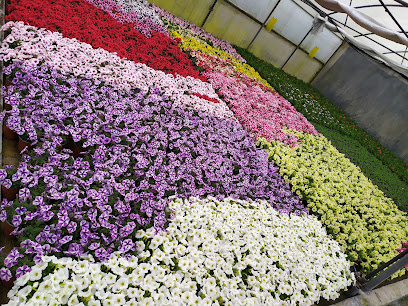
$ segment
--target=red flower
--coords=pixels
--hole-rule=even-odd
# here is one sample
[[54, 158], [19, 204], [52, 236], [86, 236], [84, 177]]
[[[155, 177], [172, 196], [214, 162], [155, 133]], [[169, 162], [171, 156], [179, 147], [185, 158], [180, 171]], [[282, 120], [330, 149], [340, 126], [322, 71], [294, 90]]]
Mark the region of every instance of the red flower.
[[153, 32], [151, 37], [149, 38], [137, 31], [132, 24], [121, 24], [107, 13], [83, 0], [70, 1], [66, 0], [10, 0], [15, 9], [7, 16], [5, 20], [23, 21], [28, 24], [53, 31], [60, 31], [65, 37], [74, 38], [91, 45], [95, 48], [102, 48], [110, 52], [116, 52], [118, 56], [137, 62], [148, 64], [151, 68], [175, 75], [190, 76], [206, 81], [205, 76], [200, 76], [192, 62], [188, 57], [178, 46], [178, 42], [159, 32]]

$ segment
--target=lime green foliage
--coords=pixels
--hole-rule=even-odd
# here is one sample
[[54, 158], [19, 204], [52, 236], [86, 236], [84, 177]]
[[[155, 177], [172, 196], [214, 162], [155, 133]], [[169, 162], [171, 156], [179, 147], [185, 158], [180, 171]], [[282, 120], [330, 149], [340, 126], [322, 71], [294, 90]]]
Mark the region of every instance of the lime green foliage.
[[408, 221], [407, 214], [399, 210], [392, 200], [388, 198], [368, 179], [364, 175], [361, 170], [334, 147], [325, 137], [310, 135], [295, 131], [289, 131], [303, 141], [301, 145], [293, 148], [277, 141], [268, 142], [264, 139], [258, 139], [258, 145], [266, 150], [271, 161], [279, 166], [281, 175], [291, 183], [293, 191], [307, 201], [309, 210], [318, 217], [330, 235], [346, 248], [346, 252], [352, 261], [357, 260], [361, 261], [362, 270], [367, 273], [375, 269], [381, 264], [386, 262], [398, 254], [397, 250], [408, 237]]
[[342, 153], [356, 165], [358, 165], [361, 170], [367, 178], [368, 178], [381, 190], [398, 205], [401, 210], [408, 211], [408, 185], [404, 182], [394, 173], [379, 160], [357, 141], [337, 131], [330, 129], [318, 124], [314, 123], [315, 128], [321, 133]]
[[[403, 181], [408, 185], [408, 171], [406, 163], [390, 151], [357, 125], [354, 121], [313, 87], [275, 67], [273, 65], [258, 58], [246, 50], [237, 46], [233, 46], [261, 76], [284, 97], [313, 124], [317, 123], [324, 126], [338, 131], [343, 134], [348, 136], [357, 141], [394, 173]], [[404, 186], [406, 191], [407, 185]], [[359, 163], [358, 166], [363, 166]], [[320, 131], [324, 134], [324, 131]]]

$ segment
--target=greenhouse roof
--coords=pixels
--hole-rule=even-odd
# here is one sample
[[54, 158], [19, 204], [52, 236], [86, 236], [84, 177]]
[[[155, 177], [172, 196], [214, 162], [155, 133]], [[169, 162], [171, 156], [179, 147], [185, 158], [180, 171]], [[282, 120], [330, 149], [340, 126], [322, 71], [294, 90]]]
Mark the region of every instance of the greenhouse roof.
[[[356, 23], [357, 22], [345, 13], [336, 12], [326, 9], [314, 1], [308, 0], [301, 0], [314, 10], [319, 12], [323, 16], [327, 16], [330, 22], [335, 24], [336, 26], [341, 27], [351, 36], [356, 39], [359, 43], [363, 43], [398, 64], [408, 67], [408, 46], [404, 44], [398, 43], [378, 35]], [[404, 0], [337, 0], [342, 4], [356, 9], [357, 14], [363, 14], [387, 28], [400, 34], [403, 39], [408, 39], [408, 2]], [[312, 14], [311, 10], [302, 5], [306, 9]]]

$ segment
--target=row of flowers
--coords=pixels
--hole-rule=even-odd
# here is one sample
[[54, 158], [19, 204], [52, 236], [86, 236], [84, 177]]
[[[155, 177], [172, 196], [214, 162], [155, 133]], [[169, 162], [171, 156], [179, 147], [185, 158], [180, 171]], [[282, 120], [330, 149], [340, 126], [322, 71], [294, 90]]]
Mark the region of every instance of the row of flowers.
[[[221, 199], [228, 196], [239, 199], [264, 199], [281, 212], [301, 214], [306, 211], [300, 199], [292, 194], [290, 187], [280, 176], [276, 167], [268, 161], [266, 152], [256, 148], [254, 139], [234, 120], [218, 118], [190, 108], [179, 106], [175, 108], [170, 100], [156, 86], [145, 93], [133, 87], [131, 91], [107, 85], [90, 77], [79, 78], [67, 73], [63, 74], [48, 66], [33, 66], [25, 62], [6, 65], [4, 72], [13, 84], [7, 90], [5, 102], [13, 107], [11, 111], [5, 111], [7, 125], [30, 142], [35, 148], [17, 168], [2, 172], [1, 183], [8, 188], [20, 188], [20, 194], [15, 202], [4, 201], [1, 206], [3, 219], [7, 217], [22, 241], [20, 251], [5, 259], [6, 268], [18, 269], [20, 253], [28, 254], [36, 263], [44, 254], [61, 254], [75, 256], [90, 254], [103, 261], [114, 251], [133, 252], [136, 241], [133, 234], [136, 229], [152, 226], [158, 231], [164, 230], [170, 214], [167, 208], [168, 196], [175, 195], [181, 197], [202, 196], [213, 196]], [[67, 145], [71, 139], [86, 150], [80, 159], [72, 159], [64, 149], [60, 154], [57, 147]], [[10, 275], [9, 270], [4, 270], [5, 275]]]
[[405, 194], [407, 194], [408, 174], [407, 163], [402, 160], [372, 136], [362, 129], [350, 118], [334, 104], [313, 87], [277, 68], [271, 64], [258, 58], [244, 49], [236, 47], [239, 52], [247, 59], [248, 63], [258, 71], [260, 75], [272, 85], [283, 96], [294, 106], [311, 121], [317, 123], [348, 136], [357, 141], [380, 161], [394, 173], [401, 180], [406, 184], [400, 187], [405, 187]]
[[[347, 249], [346, 253], [352, 261], [360, 261], [361, 268], [366, 272], [372, 271], [395, 256], [397, 249], [408, 236], [408, 223], [407, 214], [399, 210], [397, 206], [363, 175], [360, 169], [353, 164], [333, 147], [325, 137], [317, 137], [299, 132], [294, 132], [302, 141], [302, 145], [295, 148], [283, 145], [276, 141], [269, 142], [264, 139], [259, 139], [259, 145], [268, 151], [271, 161], [278, 165], [282, 176], [291, 183], [293, 191], [307, 201], [311, 213], [317, 215], [330, 234]], [[406, 273], [402, 269], [400, 275]]]
[[188, 29], [192, 35], [197, 38], [205, 40], [208, 44], [228, 53], [235, 58], [244, 63], [246, 63], [246, 60], [227, 42], [223, 40], [219, 39], [215, 37], [210, 33], [206, 31], [199, 27], [171, 14], [165, 10], [153, 4], [152, 7], [158, 15], [164, 18], [164, 22], [168, 25], [176, 26], [175, 25], [181, 26], [178, 29]]
[[398, 175], [385, 165], [371, 153], [358, 141], [335, 130], [314, 123], [315, 128], [319, 131], [328, 139], [329, 139], [333, 146], [346, 156], [350, 161], [360, 168], [360, 169], [368, 179], [382, 191], [383, 191], [385, 195], [393, 200], [400, 210], [404, 211], [408, 211], [408, 185]]
[[22, 22], [9, 22], [1, 28], [8, 34], [1, 46], [0, 53], [0, 59], [6, 63], [23, 62], [36, 66], [47, 65], [65, 73], [72, 73], [76, 76], [84, 76], [129, 90], [135, 87], [139, 88], [143, 93], [147, 93], [151, 87], [159, 87], [162, 92], [177, 105], [185, 105], [195, 109], [200, 110], [219, 117], [233, 119], [233, 114], [228, 108], [223, 101], [219, 100], [215, 103], [208, 100], [219, 98], [211, 85], [192, 77], [176, 76], [152, 69], [144, 64], [122, 59], [118, 56], [100, 48], [94, 49], [89, 44], [81, 42], [75, 39], [66, 38], [57, 32], [53, 32], [27, 25]]
[[196, 58], [196, 63], [207, 70], [204, 74], [217, 92], [219, 96], [223, 98], [238, 120], [253, 136], [277, 140], [292, 146], [298, 144], [298, 139], [294, 136], [283, 132], [282, 127], [303, 131], [308, 133], [319, 134], [303, 115], [298, 112], [289, 102], [275, 92], [271, 92], [265, 85], [265, 81], [259, 82], [259, 76], [255, 79], [249, 79], [248, 75], [241, 72], [235, 62], [220, 56], [220, 49], [217, 54], [211, 51], [215, 48], [209, 46], [203, 41], [200, 42], [193, 38], [189, 37], [186, 30], [179, 34], [173, 30], [168, 30], [173, 36], [177, 36], [182, 39], [182, 45], [184, 49], [190, 51], [190, 54]]
[[[344, 249], [352, 260], [359, 259], [365, 272], [372, 270], [376, 264], [386, 261], [408, 237], [405, 215], [395, 210], [392, 201], [386, 198], [331, 146], [302, 115], [280, 96], [226, 43], [153, 6], [156, 12], [172, 21], [164, 20], [168, 33], [149, 6], [144, 1], [108, 0], [45, 1], [15, 0], [10, 19], [17, 20], [4, 26], [8, 34], [0, 50], [0, 58], [5, 64], [4, 72], [13, 85], [6, 90], [6, 101], [13, 109], [3, 113], [8, 126], [31, 142], [34, 150], [23, 152], [23, 160], [17, 168], [8, 168], [0, 172], [0, 180], [3, 186], [20, 188], [17, 200], [1, 202], [0, 217], [14, 225], [22, 243], [4, 257], [4, 267], [0, 269], [0, 277], [5, 280], [19, 276], [9, 294], [11, 306], [29, 303], [49, 304], [119, 305], [166, 305], [198, 303], [203, 305], [312, 304], [322, 298], [333, 299], [354, 281]], [[346, 185], [331, 190], [336, 172], [363, 180], [355, 185], [355, 193]], [[320, 195], [320, 185], [313, 190], [306, 180], [306, 165], [315, 171], [325, 193]], [[375, 220], [360, 216], [360, 221], [346, 219], [357, 206], [359, 214], [376, 214]], [[65, 9], [72, 20], [65, 22], [48, 10], [52, 7], [58, 13]], [[361, 228], [369, 224], [361, 240], [350, 227]], [[364, 201], [368, 195], [374, 195], [381, 205], [369, 205]], [[72, 158], [72, 149], [74, 145], [83, 147], [80, 157]], [[344, 204], [334, 191], [344, 198], [351, 194], [353, 205]], [[319, 219], [307, 215], [307, 208], [301, 198], [306, 199], [311, 210]], [[294, 194], [280, 174], [293, 184]], [[256, 147], [256, 137], [267, 137], [259, 143]], [[393, 230], [394, 237], [385, 234], [386, 229]], [[339, 159], [337, 164], [328, 163], [333, 158]], [[152, 51], [159, 43], [161, 52]], [[188, 55], [181, 53], [177, 41]], [[317, 194], [321, 197], [312, 199], [309, 194]], [[36, 28], [43, 27], [62, 34]], [[286, 154], [294, 159], [286, 162]]]
[[120, 23], [108, 13], [100, 9], [84, 0], [73, 1], [57, 0], [11, 0], [12, 11], [4, 19], [15, 21], [22, 21], [30, 25], [62, 33], [66, 37], [73, 38], [91, 45], [95, 49], [102, 48], [123, 58], [147, 64], [151, 68], [175, 75], [192, 76], [205, 81], [186, 54], [182, 52], [178, 46], [177, 41], [162, 33], [152, 31], [151, 37], [147, 37], [134, 28], [134, 23]]
[[135, 254], [124, 258], [115, 253], [104, 263], [95, 262], [91, 255], [78, 260], [43, 255], [42, 262], [32, 267], [31, 271], [18, 279], [9, 294], [11, 299], [8, 305], [27, 305], [31, 302], [52, 305], [115, 305], [274, 305], [310, 305], [322, 298], [333, 299], [339, 296], [338, 291], [345, 288], [354, 281], [354, 276], [350, 273], [349, 264], [339, 244], [327, 237], [325, 230], [316, 218], [280, 214], [266, 202], [239, 201], [227, 198], [220, 202], [213, 198], [203, 200], [192, 198], [188, 200], [175, 199], [168, 206], [177, 213], [167, 229], [167, 233], [156, 234], [152, 228], [135, 232], [139, 240]]
[[168, 25], [172, 25], [168, 28], [170, 34], [176, 39], [181, 40], [181, 48], [187, 52], [196, 51], [205, 54], [210, 55], [214, 55], [223, 61], [227, 61], [228, 65], [233, 65], [235, 69], [239, 72], [244, 74], [262, 84], [269, 89], [273, 89], [252, 67], [245, 63], [240, 61], [233, 56], [226, 52], [220, 49], [210, 46], [205, 40], [197, 38], [197, 35], [191, 35], [189, 31], [173, 24], [169, 22], [167, 22]]
[[146, 0], [129, 1], [121, 0], [84, 0], [110, 14], [114, 19], [123, 24], [126, 23], [132, 23], [135, 29], [146, 36], [151, 38], [152, 32], [160, 32], [168, 36], [167, 30], [160, 18], [148, 4]]
[[[213, 52], [214, 47], [208, 45], [202, 40], [198, 41], [184, 29], [177, 32], [179, 28], [173, 26], [169, 28], [169, 34], [182, 39], [183, 48], [189, 51], [207, 71], [205, 75], [221, 97], [231, 109], [241, 124], [253, 135], [259, 138], [258, 145], [268, 151], [270, 161], [279, 165], [281, 175], [292, 184], [292, 190], [306, 201], [311, 212], [317, 215], [332, 236], [344, 246], [351, 260], [361, 263], [359, 267], [365, 272], [371, 271], [397, 254], [397, 249], [408, 237], [406, 213], [400, 212], [394, 202], [386, 196], [362, 174], [360, 170], [334, 148], [328, 140], [319, 134], [309, 122], [286, 100], [275, 93], [271, 93], [254, 84], [249, 84], [237, 77], [237, 66], [231, 60], [229, 66], [220, 50]], [[217, 63], [223, 61], [221, 65]]]

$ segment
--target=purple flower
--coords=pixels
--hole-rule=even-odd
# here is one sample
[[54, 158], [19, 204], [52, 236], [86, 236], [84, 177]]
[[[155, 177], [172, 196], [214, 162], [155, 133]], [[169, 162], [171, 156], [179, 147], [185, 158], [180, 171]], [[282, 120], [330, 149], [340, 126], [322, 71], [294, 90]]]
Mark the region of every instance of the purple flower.
[[1, 222], [5, 222], [7, 218], [7, 212], [4, 210], [0, 212], [0, 220]]
[[67, 227], [68, 234], [69, 232], [70, 234], [74, 232], [75, 232], [75, 231], [77, 227], [77, 223], [73, 221], [71, 221]]
[[62, 227], [64, 227], [68, 225], [70, 221], [70, 217], [69, 219], [68, 215], [61, 215], [59, 218], [58, 224]]
[[0, 270], [0, 278], [5, 281], [9, 281], [12, 277], [11, 271], [7, 268], [3, 267]]
[[2, 184], [5, 188], [10, 189], [12, 187], [12, 183], [10, 179], [5, 179]]
[[14, 215], [12, 219], [11, 223], [14, 227], [18, 227], [22, 222], [22, 219], [20, 215]]
[[67, 255], [75, 256], [79, 257], [84, 254], [84, 253], [83, 249], [81, 245], [76, 243], [71, 243], [69, 246], [68, 250], [64, 252]]
[[73, 239], [73, 236], [64, 236], [63, 238], [59, 240], [59, 242], [61, 245], [65, 244], [69, 242]]
[[0, 184], [3, 184], [3, 182], [6, 178], [7, 177], [7, 173], [5, 169], [0, 169]]
[[101, 261], [105, 261], [109, 259], [109, 253], [102, 247], [98, 249], [95, 252], [95, 256]]
[[37, 205], [41, 205], [45, 202], [44, 201], [42, 196], [36, 196], [32, 203], [34, 205], [39, 206]]
[[30, 190], [27, 188], [23, 188], [19, 190], [19, 197], [20, 201], [24, 201], [30, 198], [31, 196]]
[[27, 210], [27, 208], [25, 207], [17, 207], [15, 210], [16, 213], [20, 215], [24, 214]]
[[135, 246], [135, 245], [132, 241], [131, 239], [128, 239], [124, 240], [121, 244], [119, 251], [123, 253], [126, 253], [131, 250], [134, 250]]
[[10, 268], [18, 263], [19, 258], [21, 258], [25, 256], [21, 254], [20, 254], [17, 248], [13, 248], [9, 253], [5, 259], [4, 260], [4, 265], [8, 268]]
[[39, 264], [42, 263], [42, 254], [38, 254], [36, 255], [35, 255], [33, 259], [35, 264]]
[[88, 247], [89, 250], [94, 250], [100, 247], [100, 243], [99, 243], [93, 242], [95, 243], [91, 243]]
[[16, 277], [18, 278], [31, 271], [31, 267], [30, 269], [27, 265], [23, 265], [25, 266], [19, 267], [17, 268], [16, 273]]

